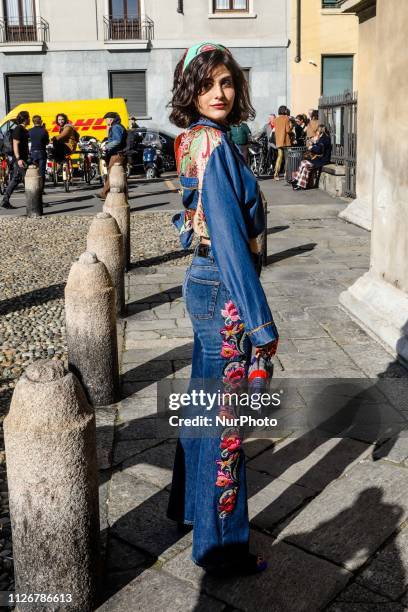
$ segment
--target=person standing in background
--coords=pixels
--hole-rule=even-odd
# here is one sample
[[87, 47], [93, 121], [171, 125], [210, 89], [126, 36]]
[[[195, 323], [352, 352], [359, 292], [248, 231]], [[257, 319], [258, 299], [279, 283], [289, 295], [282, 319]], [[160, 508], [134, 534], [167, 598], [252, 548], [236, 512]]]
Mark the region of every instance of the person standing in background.
[[10, 204], [10, 197], [20, 182], [24, 181], [28, 161], [29, 151], [29, 134], [26, 128], [30, 122], [30, 117], [28, 111], [22, 111], [18, 113], [16, 120], [17, 125], [14, 129], [11, 136], [12, 142], [13, 173], [12, 178], [7, 188], [3, 198], [2, 207], [6, 209], [16, 208]]
[[251, 131], [248, 125], [244, 122], [237, 125], [231, 125], [229, 132], [229, 136], [231, 141], [238, 146], [244, 158], [246, 163], [248, 163], [248, 145], [251, 135]]
[[39, 115], [34, 115], [32, 119], [33, 123], [33, 127], [29, 131], [29, 135], [31, 143], [31, 150], [30, 154], [32, 160], [39, 168], [40, 175], [43, 180], [42, 187], [44, 192], [46, 165], [47, 158], [46, 153], [46, 147], [49, 143], [49, 135], [43, 124], [42, 119]]
[[291, 146], [291, 139], [290, 135], [292, 128], [289, 117], [287, 114], [288, 110], [286, 106], [281, 106], [278, 112], [278, 116], [275, 120], [275, 134], [276, 144], [278, 151], [274, 174], [274, 180], [279, 181], [279, 174], [284, 156], [284, 148]]

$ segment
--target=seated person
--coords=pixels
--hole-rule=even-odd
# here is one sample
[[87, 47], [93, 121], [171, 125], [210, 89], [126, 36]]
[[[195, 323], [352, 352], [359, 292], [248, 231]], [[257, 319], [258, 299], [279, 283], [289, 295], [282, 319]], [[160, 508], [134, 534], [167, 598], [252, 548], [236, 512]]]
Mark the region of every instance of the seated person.
[[326, 126], [319, 124], [317, 134], [314, 138], [314, 142], [308, 148], [308, 155], [309, 159], [304, 159], [301, 163], [293, 181], [291, 182], [294, 190], [306, 189], [309, 183], [310, 175], [311, 171], [316, 168], [320, 168], [330, 162], [331, 152], [331, 140]]

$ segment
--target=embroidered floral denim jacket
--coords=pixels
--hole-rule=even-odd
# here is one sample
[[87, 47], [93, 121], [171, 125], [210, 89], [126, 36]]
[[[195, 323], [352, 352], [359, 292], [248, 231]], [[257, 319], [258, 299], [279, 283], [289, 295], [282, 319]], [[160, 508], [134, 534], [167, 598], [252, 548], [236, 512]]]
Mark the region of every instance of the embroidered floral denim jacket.
[[226, 128], [205, 118], [201, 119], [177, 137], [175, 145], [177, 167], [182, 190], [184, 210], [173, 217], [173, 223], [178, 230], [182, 246], [187, 249], [191, 245], [194, 233], [211, 240], [211, 248], [221, 276], [245, 324], [246, 332], [254, 346], [261, 346], [278, 338], [278, 333], [251, 254], [250, 243], [263, 232], [265, 221], [261, 193], [256, 179], [236, 146], [228, 140]]

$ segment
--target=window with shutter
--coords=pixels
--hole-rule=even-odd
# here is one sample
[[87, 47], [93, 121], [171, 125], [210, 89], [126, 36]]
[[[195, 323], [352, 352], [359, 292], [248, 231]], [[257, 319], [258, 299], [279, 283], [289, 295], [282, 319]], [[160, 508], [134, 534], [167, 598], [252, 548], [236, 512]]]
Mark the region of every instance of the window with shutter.
[[11, 74], [5, 75], [6, 93], [6, 103], [8, 112], [20, 104], [25, 104], [31, 102], [43, 102], [43, 95], [42, 74]]
[[129, 115], [133, 115], [137, 117], [142, 117], [147, 115], [146, 84], [146, 71], [112, 71], [110, 74], [110, 97], [115, 98], [120, 97], [125, 99]]

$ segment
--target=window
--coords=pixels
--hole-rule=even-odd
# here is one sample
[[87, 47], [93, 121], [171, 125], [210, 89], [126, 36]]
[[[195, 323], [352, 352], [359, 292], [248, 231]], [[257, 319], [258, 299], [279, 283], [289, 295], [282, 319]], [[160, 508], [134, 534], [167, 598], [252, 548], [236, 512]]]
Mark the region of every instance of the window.
[[353, 56], [323, 56], [322, 61], [322, 95], [329, 96], [337, 95], [342, 93], [346, 90], [353, 91]]
[[110, 16], [115, 18], [130, 19], [138, 19], [140, 15], [139, 6], [139, 0], [110, 0]]
[[9, 26], [32, 26], [35, 22], [35, 11], [34, 0], [3, 0], [4, 10], [4, 15]]
[[146, 86], [146, 71], [113, 71], [109, 73], [109, 94], [111, 98], [115, 98], [119, 97], [125, 99], [127, 104], [128, 113], [137, 117], [142, 117], [147, 115]]
[[25, 74], [15, 74], [5, 75], [6, 105], [8, 112], [20, 104], [25, 104], [31, 102], [43, 102], [43, 95], [42, 74]]
[[248, 0], [214, 0], [213, 7], [214, 12], [221, 12], [225, 11], [230, 12], [234, 11], [235, 12], [248, 12], [249, 9], [248, 4]]

